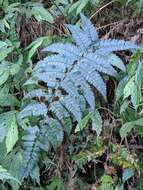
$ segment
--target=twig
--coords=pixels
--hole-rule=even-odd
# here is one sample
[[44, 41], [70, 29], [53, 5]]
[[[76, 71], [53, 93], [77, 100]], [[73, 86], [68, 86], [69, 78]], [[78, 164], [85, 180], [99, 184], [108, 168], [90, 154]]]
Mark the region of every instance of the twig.
[[114, 2], [114, 0], [111, 1], [103, 6], [99, 9], [92, 15], [91, 15], [90, 19], [92, 19], [94, 17], [102, 10]]
[[103, 28], [105, 28], [112, 25], [118, 24], [123, 21], [121, 20], [122, 21], [118, 21], [104, 25], [97, 28], [97, 30], [99, 30]]

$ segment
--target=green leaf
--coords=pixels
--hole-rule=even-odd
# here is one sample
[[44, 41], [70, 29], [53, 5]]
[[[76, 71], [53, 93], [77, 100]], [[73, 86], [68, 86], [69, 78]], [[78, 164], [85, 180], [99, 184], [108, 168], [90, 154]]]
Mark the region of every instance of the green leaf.
[[116, 90], [116, 100], [118, 101], [123, 95], [124, 89], [128, 80], [128, 78], [126, 77], [124, 78], [120, 81]]
[[135, 62], [133, 61], [134, 62], [131, 61], [127, 66], [127, 72], [128, 76], [132, 77], [135, 73], [137, 65], [135, 60]]
[[9, 111], [11, 112], [7, 112], [0, 114], [0, 141], [1, 143], [4, 139], [7, 133], [8, 129], [11, 124], [13, 117], [13, 116], [15, 113], [15, 111]]
[[114, 189], [113, 186], [114, 182], [111, 176], [107, 175], [103, 175], [101, 178], [101, 186], [100, 184], [99, 188], [96, 189], [100, 190], [113, 190]]
[[76, 2], [70, 6], [69, 10], [68, 11], [69, 14], [76, 9], [78, 9], [76, 8], [80, 5], [80, 1], [78, 1]]
[[109, 183], [113, 184], [114, 182], [111, 176], [107, 175], [103, 175], [101, 178], [102, 183]]
[[128, 107], [130, 103], [130, 101], [128, 100], [124, 100], [124, 101], [120, 108], [120, 114], [124, 113]]
[[38, 21], [46, 21], [52, 24], [54, 23], [54, 21], [53, 17], [49, 12], [48, 10], [47, 10], [43, 7], [39, 5], [40, 6], [34, 6], [32, 9], [32, 13]]
[[13, 148], [13, 147], [16, 143], [18, 139], [18, 128], [16, 120], [16, 115], [14, 114], [11, 120], [10, 126], [8, 126], [8, 131], [6, 137], [6, 143], [7, 153], [9, 153]]
[[27, 57], [28, 60], [27, 61], [29, 62], [39, 47], [39, 45], [40, 47], [43, 41], [43, 39], [42, 38], [38, 38], [36, 41], [32, 42], [32, 46], [30, 50], [28, 52], [28, 59]]
[[92, 126], [92, 130], [95, 131], [96, 131], [98, 137], [101, 133], [102, 129], [102, 119], [98, 111], [96, 110], [91, 114]]
[[20, 68], [20, 64], [15, 63], [15, 64], [10, 65], [10, 74], [13, 75], [17, 74], [19, 72]]
[[87, 4], [89, 0], [82, 0], [80, 4], [77, 8], [76, 13], [76, 15], [80, 14], [84, 8]]
[[52, 37], [50, 36], [43, 36], [45, 37], [40, 37], [35, 40], [27, 46], [24, 50], [25, 51], [29, 50], [34, 46], [40, 41], [42, 41], [42, 43], [45, 43], [47, 45], [52, 42]]
[[134, 121], [133, 120], [133, 124], [139, 126], [143, 126], [143, 118], [139, 118], [141, 119], [138, 119]]
[[128, 65], [127, 66], [127, 72], [130, 77], [132, 77], [135, 73], [138, 66], [138, 61], [139, 61], [141, 57], [141, 53], [140, 50], [136, 51], [131, 57], [131, 59]]
[[20, 181], [12, 176], [10, 173], [8, 173], [6, 169], [4, 169], [0, 164], [0, 180], [11, 180], [15, 181], [21, 185]]
[[122, 180], [123, 180], [123, 184], [124, 183], [130, 178], [134, 175], [134, 171], [131, 169], [128, 169], [124, 170]]
[[20, 103], [17, 99], [16, 97], [11, 94], [0, 94], [0, 106], [6, 107], [7, 106], [18, 106], [19, 108]]
[[92, 114], [93, 113], [88, 113], [78, 124], [76, 127], [75, 132], [76, 133], [84, 129], [87, 125]]
[[128, 82], [125, 87], [123, 92], [124, 94], [124, 99], [131, 95], [131, 90], [133, 86], [134, 76], [128, 81]]
[[135, 82], [132, 86], [131, 93], [131, 99], [132, 103], [135, 108], [136, 110], [139, 105], [141, 98], [141, 89]]
[[28, 63], [30, 61], [33, 56], [36, 52], [39, 47], [44, 43], [46, 43], [46, 45], [50, 44], [52, 40], [51, 36], [48, 36], [44, 37], [40, 37], [38, 38], [34, 41], [28, 46], [25, 48], [26, 53], [28, 54], [27, 59]]
[[120, 131], [120, 135], [123, 140], [127, 135], [134, 127], [133, 123], [132, 122], [128, 122], [126, 123], [121, 127]]
[[13, 51], [14, 47], [8, 47], [4, 46], [4, 47], [0, 49], [0, 61], [4, 60], [8, 55], [10, 53]]
[[139, 118], [141, 119], [138, 119], [134, 121], [128, 122], [123, 125], [120, 130], [120, 135], [122, 139], [126, 137], [129, 132], [136, 126], [143, 126], [143, 118]]
[[5, 64], [0, 64], [0, 86], [6, 82], [9, 76], [9, 67]]
[[94, 132], [95, 130], [98, 136], [99, 136], [102, 130], [102, 120], [100, 115], [98, 111], [96, 109], [94, 112], [90, 112], [82, 119], [80, 123], [79, 122], [75, 130], [75, 133], [80, 131], [84, 129], [87, 125], [90, 119], [91, 119], [92, 123], [92, 129]]
[[10, 5], [5, 8], [5, 12], [9, 13], [10, 11], [12, 13], [16, 11], [19, 11], [18, 5], [19, 7], [20, 3], [16, 3], [18, 2], [14, 3], [8, 4]]
[[[10, 26], [7, 20], [4, 18], [3, 20], [4, 26], [8, 29], [10, 29]], [[4, 33], [6, 33], [5, 29], [4, 28]]]
[[137, 83], [140, 87], [143, 83], [143, 62], [136, 63], [138, 64], [137, 70], [135, 75], [135, 79], [136, 85]]

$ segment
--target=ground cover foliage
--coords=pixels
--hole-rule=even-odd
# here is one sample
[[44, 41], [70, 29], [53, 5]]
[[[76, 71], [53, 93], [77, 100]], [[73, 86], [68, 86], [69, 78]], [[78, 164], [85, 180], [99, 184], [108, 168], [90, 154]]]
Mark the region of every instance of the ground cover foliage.
[[0, 0], [0, 190], [16, 190], [20, 189], [27, 190], [96, 190], [143, 190], [143, 182], [142, 154], [143, 146], [143, 100], [142, 96], [143, 78], [143, 14], [143, 2], [131, 0], [127, 1], [116, 0], [112, 1], [88, 0], [84, 1], [80, 0], [60, 0], [40, 1]]

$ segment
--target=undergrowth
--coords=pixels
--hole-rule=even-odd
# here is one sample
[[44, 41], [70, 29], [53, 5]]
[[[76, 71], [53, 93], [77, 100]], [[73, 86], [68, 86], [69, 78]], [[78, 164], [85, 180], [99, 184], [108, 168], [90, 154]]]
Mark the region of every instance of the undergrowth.
[[[112, 30], [100, 39], [101, 35], [90, 20], [95, 18], [97, 14], [99, 17], [98, 23], [106, 22], [106, 7], [108, 14], [111, 7], [118, 9], [122, 8], [122, 16], [132, 12], [132, 17], [140, 16], [142, 13], [142, 1], [89, 1], [70, 1], [66, 0], [62, 1], [42, 1], [38, 2], [34, 1], [26, 2], [24, 1], [0, 0], [0, 57], [0, 190], [12, 190], [24, 189], [41, 190], [86, 190], [90, 189], [105, 190], [142, 190], [142, 169], [143, 117], [142, 89], [143, 83], [143, 51], [142, 46], [135, 43], [142, 39], [142, 33], [141, 29], [137, 40], [128, 41], [116, 39], [108, 39]], [[112, 20], [118, 17], [113, 8]], [[103, 17], [99, 14], [103, 11]]]

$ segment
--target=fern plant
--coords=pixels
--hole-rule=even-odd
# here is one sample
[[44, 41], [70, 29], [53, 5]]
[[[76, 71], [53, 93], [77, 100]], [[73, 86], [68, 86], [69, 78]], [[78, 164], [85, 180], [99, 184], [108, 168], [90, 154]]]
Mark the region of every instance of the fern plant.
[[[32, 102], [23, 108], [18, 117], [19, 122], [24, 128], [25, 121], [28, 126], [25, 131], [26, 135], [23, 136], [24, 163], [21, 170], [21, 180], [28, 176], [30, 172], [38, 161], [41, 149], [47, 151], [51, 144], [55, 149], [59, 146], [63, 139], [63, 131], [71, 128], [72, 120], [79, 122], [81, 121], [84, 111], [88, 108], [92, 112], [94, 112], [96, 108], [96, 104], [94, 88], [106, 99], [106, 85], [104, 81], [104, 75], [115, 76], [117, 72], [115, 67], [124, 71], [125, 67], [122, 61], [113, 53], [114, 51], [129, 50], [134, 51], [139, 47], [131, 42], [126, 42], [122, 40], [107, 40], [99, 39], [98, 36], [97, 31], [88, 18], [81, 14], [82, 28], [76, 25], [65, 25], [70, 31], [75, 42], [70, 44], [56, 43], [50, 45], [43, 50], [50, 53], [46, 58], [38, 62], [33, 71], [33, 76], [31, 82], [34, 78], [40, 84], [36, 89], [28, 93], [24, 98], [24, 105], [31, 100]], [[44, 88], [46, 84], [47, 88]]]

